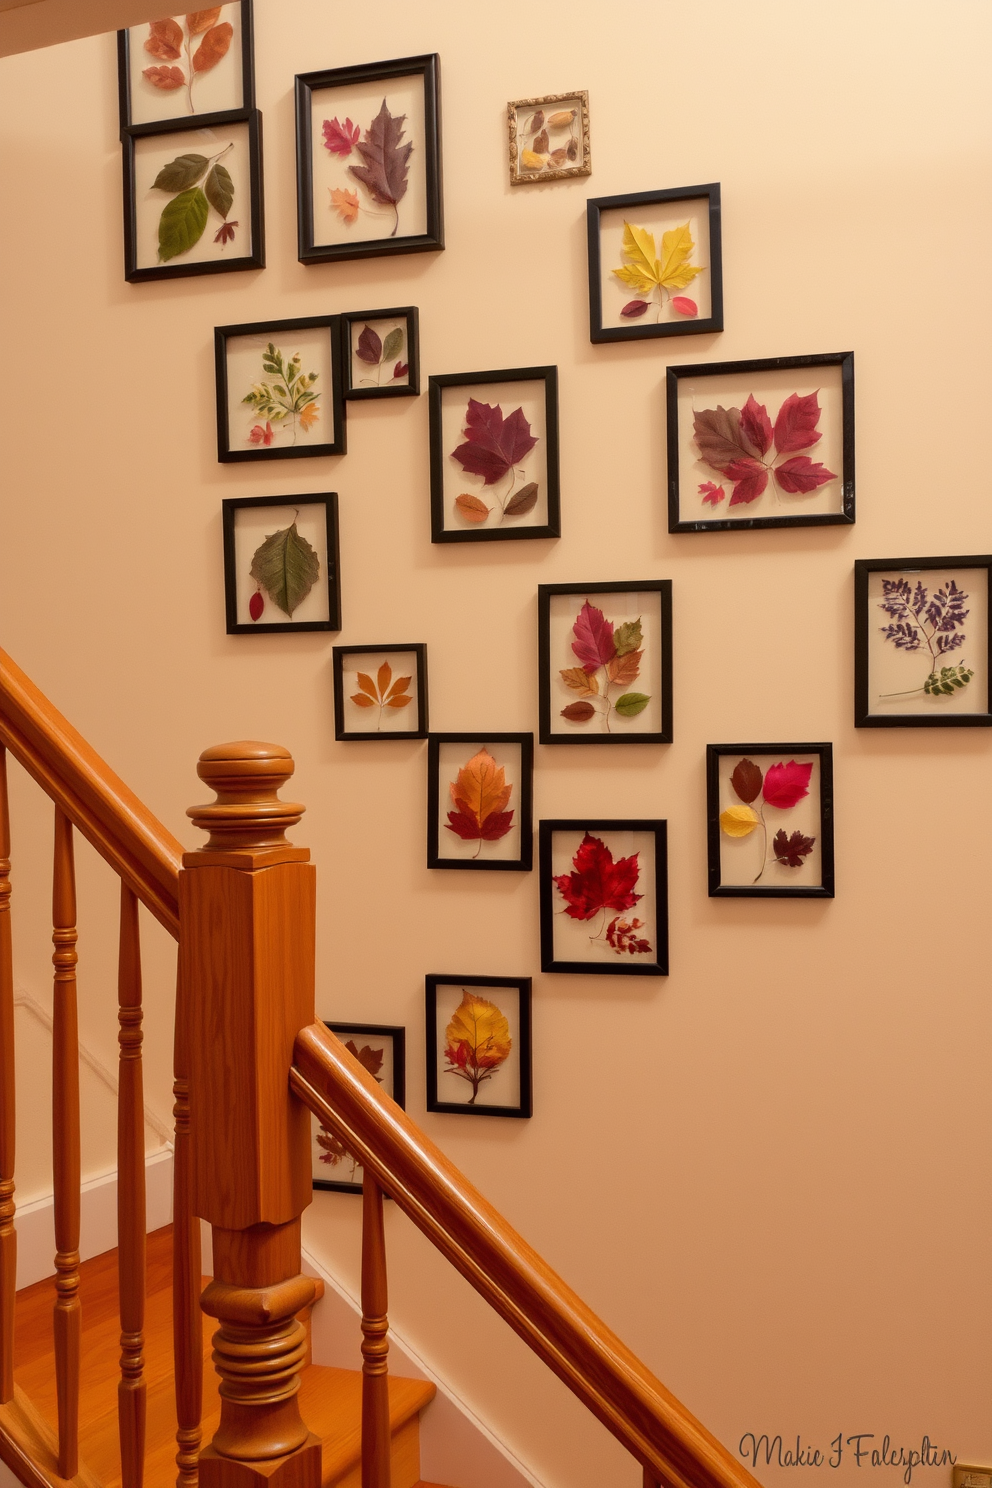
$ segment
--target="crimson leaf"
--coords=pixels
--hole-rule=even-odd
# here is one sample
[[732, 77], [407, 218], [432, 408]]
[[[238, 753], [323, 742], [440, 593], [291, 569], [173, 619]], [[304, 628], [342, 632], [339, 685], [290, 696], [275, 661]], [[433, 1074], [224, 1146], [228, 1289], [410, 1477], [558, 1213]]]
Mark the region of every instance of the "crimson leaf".
[[[365, 134], [365, 141], [357, 143], [356, 148], [366, 163], [361, 166], [349, 166], [349, 171], [366, 186], [374, 200], [379, 204], [396, 207], [408, 188], [408, 161], [413, 149], [412, 143], [401, 144], [406, 115], [391, 116], [384, 98], [380, 111]], [[398, 219], [391, 236], [395, 236], [398, 226]]]
[[453, 451], [452, 455], [467, 472], [483, 476], [485, 486], [494, 484], [533, 449], [538, 441], [530, 432], [530, 426], [520, 407], [504, 419], [500, 405], [491, 406], [469, 398], [466, 416], [465, 441]]
[[632, 908], [644, 895], [632, 892], [639, 879], [638, 853], [614, 861], [612, 853], [603, 841], [587, 831], [573, 859], [573, 872], [554, 876], [554, 882], [567, 903], [566, 914], [575, 920], [589, 920], [604, 908], [622, 910]]
[[784, 865], [796, 868], [803, 866], [803, 859], [811, 853], [815, 842], [814, 838], [808, 837], [795, 830], [789, 837], [783, 829], [778, 829], [773, 840], [773, 852], [776, 860]]
[[768, 480], [768, 473], [765, 467], [756, 460], [748, 459], [739, 459], [727, 464], [724, 473], [734, 484], [729, 505], [747, 504], [758, 498], [765, 490]]
[[782, 490], [788, 494], [807, 493], [837, 477], [821, 463], [815, 463], [807, 456], [794, 456], [775, 469], [775, 476]]
[[774, 431], [775, 446], [779, 453], [791, 453], [807, 449], [817, 442], [821, 436], [816, 426], [820, 416], [820, 408], [816, 391], [806, 397], [793, 393], [783, 402], [775, 422]]
[[765, 455], [771, 446], [772, 438], [772, 426], [765, 406], [756, 402], [750, 394], [741, 412], [741, 435], [753, 447], [752, 452], [759, 456]]
[[366, 324], [357, 342], [356, 355], [367, 364], [376, 365], [380, 362], [382, 354], [382, 340], [372, 327]]
[[616, 651], [613, 622], [606, 619], [602, 610], [592, 605], [586, 599], [573, 626], [572, 650], [579, 659], [587, 673], [592, 673], [615, 657]]

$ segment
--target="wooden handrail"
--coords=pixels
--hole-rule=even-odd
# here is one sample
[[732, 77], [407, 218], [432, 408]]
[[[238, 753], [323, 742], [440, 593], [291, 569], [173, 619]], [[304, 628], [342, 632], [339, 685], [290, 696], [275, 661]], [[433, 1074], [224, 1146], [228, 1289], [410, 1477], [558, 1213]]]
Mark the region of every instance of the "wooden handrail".
[[406, 1213], [434, 1245], [646, 1469], [664, 1488], [759, 1488], [755, 1479], [643, 1365], [426, 1137], [322, 1024], [314, 1023], [297, 1035], [291, 1085], [298, 1096]]
[[179, 843], [0, 648], [0, 741], [158, 920], [174, 937], [178, 938], [178, 878], [183, 848]]

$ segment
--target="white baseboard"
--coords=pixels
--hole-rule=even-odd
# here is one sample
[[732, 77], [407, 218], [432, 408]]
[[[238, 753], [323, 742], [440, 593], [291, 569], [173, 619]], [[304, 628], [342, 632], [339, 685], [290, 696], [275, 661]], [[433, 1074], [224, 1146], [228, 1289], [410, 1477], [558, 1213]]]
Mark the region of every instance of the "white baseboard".
[[[55, 1275], [54, 1196], [48, 1195], [31, 1202], [16, 1211], [15, 1226], [17, 1233], [17, 1289]], [[117, 1247], [117, 1173], [116, 1169], [85, 1181], [81, 1187], [80, 1258], [85, 1260]], [[146, 1157], [146, 1228], [149, 1232], [170, 1223], [172, 1219], [172, 1149], [164, 1148]]]

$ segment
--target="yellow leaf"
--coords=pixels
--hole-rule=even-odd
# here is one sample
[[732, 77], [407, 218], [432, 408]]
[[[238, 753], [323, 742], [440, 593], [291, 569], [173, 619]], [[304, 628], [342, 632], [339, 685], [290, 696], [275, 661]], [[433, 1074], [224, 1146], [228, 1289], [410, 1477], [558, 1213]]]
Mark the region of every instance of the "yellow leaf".
[[493, 1002], [463, 990], [463, 997], [446, 1028], [446, 1043], [453, 1057], [457, 1058], [462, 1044], [466, 1044], [470, 1066], [477, 1068], [492, 1068], [502, 1063], [508, 1057], [512, 1047], [508, 1020]]
[[595, 673], [589, 674], [581, 667], [560, 670], [560, 674], [566, 686], [581, 696], [594, 696], [599, 694], [599, 686]]
[[544, 158], [540, 155], [530, 150], [524, 149], [521, 153], [521, 162], [523, 169], [530, 171], [538, 171], [544, 168], [545, 162]]
[[305, 431], [309, 430], [318, 418], [318, 408], [315, 402], [304, 406], [299, 415], [299, 420], [301, 428]]
[[330, 191], [332, 209], [338, 211], [345, 223], [350, 224], [356, 220], [359, 214], [359, 200], [356, 192], [335, 188]]
[[483, 748], [459, 770], [456, 781], [448, 787], [456, 809], [476, 818], [480, 828], [491, 813], [503, 811], [510, 798], [512, 786], [506, 784], [504, 767], [499, 767], [487, 750]]
[[662, 234], [662, 252], [658, 283], [670, 290], [686, 288], [703, 269], [689, 265], [687, 261], [695, 249], [688, 222], [682, 226]]
[[732, 805], [724, 810], [720, 816], [720, 824], [723, 831], [729, 836], [735, 838], [742, 838], [748, 836], [760, 822], [757, 813], [748, 805]]
[[656, 285], [657, 281], [653, 278], [647, 278], [639, 269], [629, 265], [625, 265], [612, 271], [619, 279], [640, 294], [649, 295]]
[[658, 283], [660, 269], [656, 254], [655, 240], [652, 233], [625, 220], [622, 251], [624, 256], [629, 259], [633, 268], [644, 276], [652, 283]]

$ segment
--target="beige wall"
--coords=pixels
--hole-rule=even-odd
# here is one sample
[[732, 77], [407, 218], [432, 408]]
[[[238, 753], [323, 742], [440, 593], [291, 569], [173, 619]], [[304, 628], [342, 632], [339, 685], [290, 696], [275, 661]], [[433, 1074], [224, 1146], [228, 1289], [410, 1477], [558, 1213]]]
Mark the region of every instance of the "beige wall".
[[[983, 552], [990, 546], [986, 428], [989, 400], [988, 6], [851, 0], [523, 8], [257, 0], [259, 101], [265, 115], [268, 270], [132, 287], [123, 283], [114, 42], [103, 37], [2, 63], [5, 494], [0, 538], [2, 643], [175, 831], [191, 841], [182, 810], [200, 795], [193, 762], [204, 745], [240, 735], [284, 740], [293, 750], [321, 887], [319, 1011], [409, 1026], [411, 1112], [651, 1366], [729, 1444], [767, 1429], [824, 1446], [840, 1431], [917, 1444], [924, 1433], [969, 1461], [992, 1459], [989, 1256], [988, 733], [857, 732], [851, 727], [852, 567], [855, 556]], [[424, 867], [425, 747], [334, 744], [329, 636], [225, 636], [220, 498], [333, 489], [341, 493], [344, 641], [426, 640], [436, 729], [526, 729], [536, 726], [536, 584], [663, 575], [675, 583], [676, 744], [663, 749], [538, 749], [536, 815], [668, 816], [671, 842], [672, 975], [664, 982], [539, 976], [536, 876], [432, 874]], [[250, 468], [215, 463], [212, 340], [214, 324], [406, 303], [420, 305], [424, 374], [556, 362], [561, 376], [563, 540], [436, 548], [429, 543], [426, 399], [352, 406], [346, 458]], [[665, 363], [853, 349], [857, 365], [859, 518], [856, 528], [670, 537], [663, 505]], [[305, 269], [295, 261], [294, 72], [437, 49], [442, 57], [447, 251]], [[403, 1328], [549, 1486], [632, 1488], [638, 1476], [622, 1454], [393, 1213], [389, 1223], [394, 1314]], [[838, 894], [834, 903], [714, 902], [705, 893], [703, 748], [733, 738], [835, 741]], [[724, 186], [725, 334], [594, 349], [586, 333], [585, 196], [712, 180]], [[423, 1116], [422, 999], [426, 971], [535, 974], [535, 1117], [528, 1123]], [[590, 89], [594, 174], [588, 181], [510, 192], [502, 114], [507, 98], [575, 87]], [[359, 1242], [355, 1201], [321, 1194], [308, 1219], [308, 1243], [353, 1283]], [[157, 965], [150, 1098], [168, 1109], [167, 950]], [[845, 1463], [815, 1481], [897, 1483], [902, 1470]], [[91, 1035], [113, 1049], [112, 986], [87, 1006]], [[945, 1483], [947, 1469], [915, 1472], [913, 1482]]]

